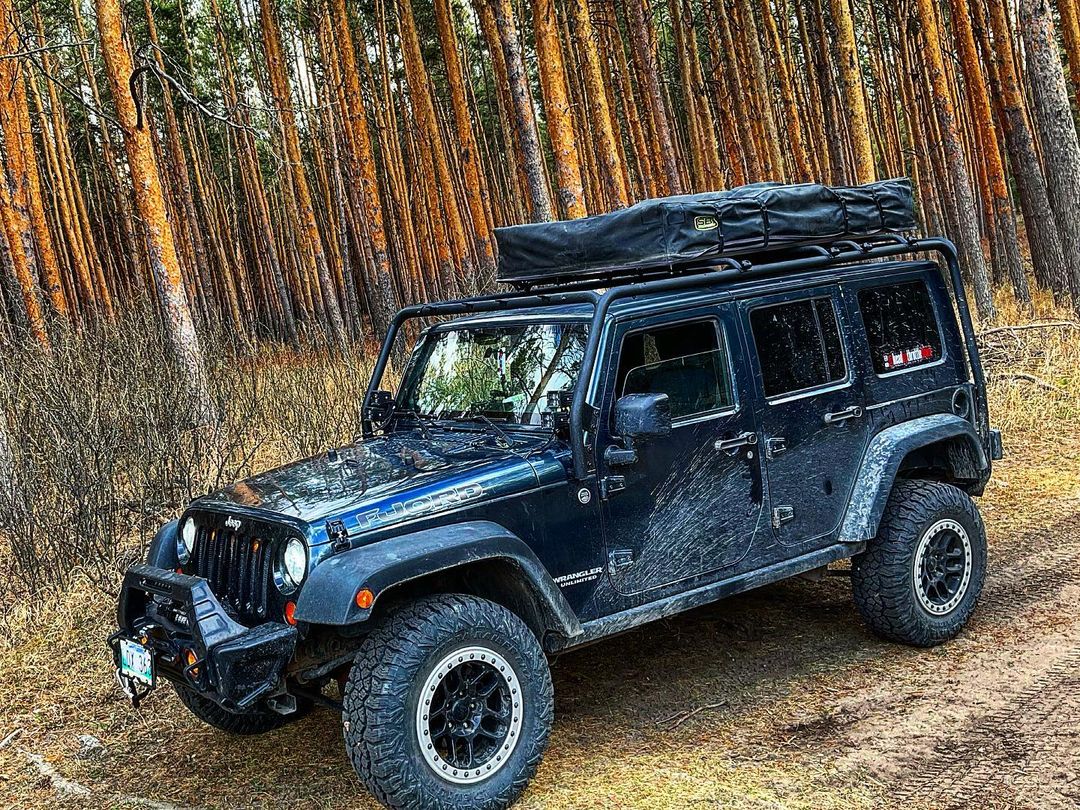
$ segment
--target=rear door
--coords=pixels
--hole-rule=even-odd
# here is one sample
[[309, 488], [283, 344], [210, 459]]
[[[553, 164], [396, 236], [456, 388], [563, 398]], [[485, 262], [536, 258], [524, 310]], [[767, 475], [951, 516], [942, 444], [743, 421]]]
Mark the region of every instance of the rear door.
[[829, 544], [846, 508], [868, 438], [868, 427], [862, 386], [855, 383], [851, 351], [844, 337], [848, 332], [838, 286], [754, 299], [743, 303], [744, 321], [754, 351], [758, 389], [762, 402], [762, 429], [771, 521], [776, 538], [784, 544], [805, 545], [806, 549]]

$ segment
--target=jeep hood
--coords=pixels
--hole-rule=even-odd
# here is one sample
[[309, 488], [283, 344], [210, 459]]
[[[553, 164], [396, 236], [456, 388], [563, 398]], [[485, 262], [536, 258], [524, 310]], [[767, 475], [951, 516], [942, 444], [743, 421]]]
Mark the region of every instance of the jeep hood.
[[411, 430], [364, 441], [262, 473], [200, 498], [191, 506], [223, 511], [236, 506], [304, 521], [317, 530], [324, 521], [341, 520], [351, 535], [491, 498], [523, 491], [538, 485], [536, 473], [524, 455], [545, 443], [548, 437], [519, 438], [513, 452], [498, 445], [494, 437], [487, 433], [438, 431], [429, 436]]

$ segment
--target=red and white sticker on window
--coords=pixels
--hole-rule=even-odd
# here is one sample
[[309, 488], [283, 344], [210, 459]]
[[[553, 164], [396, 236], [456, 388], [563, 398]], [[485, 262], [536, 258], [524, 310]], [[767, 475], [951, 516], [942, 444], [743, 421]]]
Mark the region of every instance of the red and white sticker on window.
[[903, 351], [887, 353], [883, 355], [884, 365], [884, 369], [891, 370], [900, 368], [932, 359], [934, 352], [932, 347], [927, 344]]

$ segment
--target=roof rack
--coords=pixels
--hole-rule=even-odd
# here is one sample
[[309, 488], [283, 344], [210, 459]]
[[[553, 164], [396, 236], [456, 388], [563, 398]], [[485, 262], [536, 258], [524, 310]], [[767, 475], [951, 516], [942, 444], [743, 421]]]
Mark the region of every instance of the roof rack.
[[861, 240], [843, 239], [827, 244], [800, 247], [797, 255], [755, 263], [749, 259], [724, 259], [696, 272], [669, 273], [636, 281], [627, 280], [600, 293], [601, 282], [597, 279], [448, 301], [415, 305], [401, 309], [391, 322], [368, 386], [361, 409], [365, 435], [370, 435], [367, 417], [368, 406], [383, 377], [399, 330], [406, 321], [418, 318], [493, 312], [522, 307], [540, 307], [564, 304], [590, 304], [593, 312], [579, 377], [575, 385], [570, 434], [575, 477], [579, 480], [587, 480], [591, 471], [585, 448], [586, 409], [593, 386], [593, 372], [599, 353], [604, 321], [612, 304], [624, 298], [696, 289], [706, 289], [752, 277], [766, 277], [813, 270], [838, 269], [846, 265], [919, 253], [936, 253], [945, 260], [961, 324], [971, 380], [974, 384], [976, 427], [984, 442], [988, 442], [989, 428], [984, 375], [978, 353], [974, 328], [966, 298], [956, 248], [949, 240], [938, 238], [918, 239], [890, 233]]

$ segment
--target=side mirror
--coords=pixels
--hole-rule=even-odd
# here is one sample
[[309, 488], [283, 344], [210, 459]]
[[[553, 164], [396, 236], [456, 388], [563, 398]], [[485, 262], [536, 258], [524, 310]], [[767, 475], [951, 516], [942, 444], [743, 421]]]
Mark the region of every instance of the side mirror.
[[392, 414], [396, 404], [393, 396], [390, 391], [378, 390], [372, 394], [368, 404], [368, 418], [375, 422], [384, 422]]
[[632, 443], [667, 436], [671, 431], [671, 422], [669, 398], [667, 394], [659, 393], [626, 394], [615, 403], [615, 432], [627, 442]]

